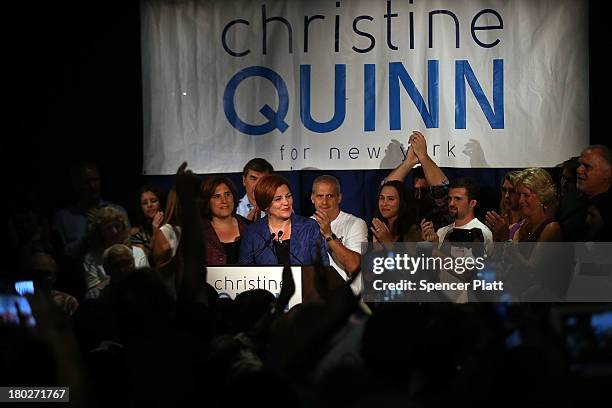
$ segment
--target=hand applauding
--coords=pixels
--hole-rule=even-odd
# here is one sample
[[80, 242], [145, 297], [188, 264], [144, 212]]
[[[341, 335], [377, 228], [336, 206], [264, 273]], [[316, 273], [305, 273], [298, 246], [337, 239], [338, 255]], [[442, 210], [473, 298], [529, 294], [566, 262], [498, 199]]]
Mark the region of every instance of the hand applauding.
[[331, 220], [328, 215], [324, 212], [317, 210], [316, 210], [314, 215], [315, 219], [319, 225], [321, 234], [325, 237], [328, 237], [332, 235], [331, 224]]
[[372, 225], [371, 229], [377, 242], [388, 243], [395, 242], [395, 238], [385, 223], [377, 218], [373, 218]]
[[486, 222], [487, 227], [493, 232], [494, 240], [498, 242], [504, 241], [508, 240], [509, 232], [509, 218], [507, 213], [505, 216], [498, 215], [495, 211], [488, 211], [485, 216]]
[[438, 242], [439, 238], [434, 229], [434, 227], [433, 222], [423, 219], [421, 222], [421, 234], [422, 238], [424, 241], [433, 242]]

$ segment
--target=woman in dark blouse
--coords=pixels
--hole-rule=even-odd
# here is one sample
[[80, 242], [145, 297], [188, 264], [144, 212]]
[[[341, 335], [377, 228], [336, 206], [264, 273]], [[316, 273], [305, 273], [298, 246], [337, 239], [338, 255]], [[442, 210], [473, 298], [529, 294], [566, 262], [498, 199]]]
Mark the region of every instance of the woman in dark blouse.
[[214, 176], [202, 182], [202, 197], [201, 206], [203, 234], [206, 245], [206, 260], [208, 265], [236, 264], [240, 258], [239, 253], [241, 236], [247, 225], [246, 219], [236, 214], [237, 194], [232, 182], [228, 178], [221, 176]]

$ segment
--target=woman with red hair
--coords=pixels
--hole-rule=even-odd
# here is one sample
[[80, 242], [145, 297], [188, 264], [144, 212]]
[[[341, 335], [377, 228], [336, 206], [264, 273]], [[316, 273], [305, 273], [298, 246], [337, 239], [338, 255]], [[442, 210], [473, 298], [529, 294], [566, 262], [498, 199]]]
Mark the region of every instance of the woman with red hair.
[[254, 193], [258, 208], [265, 210], [267, 216], [250, 225], [247, 229], [241, 244], [240, 253], [240, 263], [245, 264], [270, 265], [277, 264], [290, 264], [307, 265], [312, 264], [316, 261], [317, 245], [321, 250], [322, 263], [326, 266], [330, 264], [326, 248], [325, 242], [320, 232], [320, 228], [315, 220], [293, 214], [293, 200], [288, 180], [279, 175], [273, 174], [263, 177], [257, 184]]

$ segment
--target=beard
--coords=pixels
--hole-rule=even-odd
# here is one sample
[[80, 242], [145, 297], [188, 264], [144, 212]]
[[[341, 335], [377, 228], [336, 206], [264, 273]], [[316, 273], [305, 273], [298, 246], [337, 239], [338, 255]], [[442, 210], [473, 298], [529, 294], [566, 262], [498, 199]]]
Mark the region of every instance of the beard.
[[453, 209], [449, 208], [449, 214], [453, 220], [458, 220], [463, 219], [467, 216], [468, 212], [468, 211], [463, 212], [461, 211], [457, 208]]

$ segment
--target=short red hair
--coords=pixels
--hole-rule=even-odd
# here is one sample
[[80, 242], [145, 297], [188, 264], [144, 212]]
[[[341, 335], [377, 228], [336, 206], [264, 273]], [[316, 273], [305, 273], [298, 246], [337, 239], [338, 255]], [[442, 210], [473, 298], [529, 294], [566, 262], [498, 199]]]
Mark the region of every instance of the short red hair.
[[259, 209], [264, 210], [268, 209], [273, 199], [277, 189], [285, 184], [290, 189], [289, 183], [287, 179], [277, 174], [271, 174], [263, 177], [259, 180], [255, 188], [254, 193], [256, 203]]

